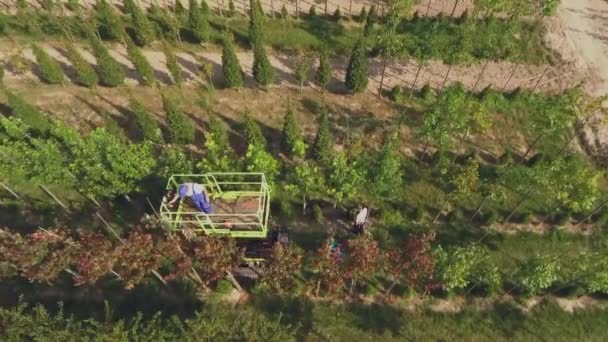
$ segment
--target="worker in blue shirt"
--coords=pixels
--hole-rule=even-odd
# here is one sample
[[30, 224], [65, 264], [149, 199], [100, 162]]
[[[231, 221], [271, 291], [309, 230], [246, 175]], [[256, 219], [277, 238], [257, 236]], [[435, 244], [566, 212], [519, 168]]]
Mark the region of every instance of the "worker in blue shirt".
[[211, 214], [212, 210], [211, 205], [208, 194], [203, 185], [196, 183], [192, 182], [188, 182], [180, 185], [177, 192], [171, 201], [168, 203], [170, 207], [178, 200], [183, 200], [187, 197], [190, 197], [193, 203], [197, 208], [200, 211], [207, 214]]

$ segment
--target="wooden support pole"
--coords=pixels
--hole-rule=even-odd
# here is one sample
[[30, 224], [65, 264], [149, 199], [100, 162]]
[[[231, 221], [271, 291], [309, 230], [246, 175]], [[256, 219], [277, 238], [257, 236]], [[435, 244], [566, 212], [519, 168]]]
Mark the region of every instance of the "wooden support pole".
[[56, 195], [51, 192], [47, 187], [41, 184], [42, 185], [39, 185], [42, 190], [54, 200], [64, 209], [69, 212], [69, 208], [62, 202], [58, 199]]
[[24, 201], [23, 198], [22, 198], [14, 191], [5, 184], [2, 182], [0, 182], [0, 186], [6, 190], [10, 193], [17, 199], [23, 201]]

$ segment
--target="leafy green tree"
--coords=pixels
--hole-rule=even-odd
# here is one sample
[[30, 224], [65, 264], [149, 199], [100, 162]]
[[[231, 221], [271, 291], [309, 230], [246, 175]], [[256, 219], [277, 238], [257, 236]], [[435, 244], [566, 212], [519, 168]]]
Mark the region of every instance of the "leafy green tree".
[[369, 75], [369, 68], [365, 48], [364, 42], [360, 39], [355, 45], [352, 51], [352, 54], [346, 71], [345, 84], [348, 89], [354, 93], [362, 93], [367, 87]]
[[133, 14], [136, 9], [138, 6], [135, 2], [134, 0], [123, 0], [123, 5], [124, 13], [127, 14]]
[[135, 67], [136, 70], [141, 77], [145, 85], [152, 85], [156, 82], [153, 68], [147, 59], [143, 54], [141, 50], [135, 44], [128, 35], [125, 39], [127, 54], [131, 62]]
[[476, 160], [471, 157], [464, 166], [459, 166], [456, 171], [452, 176], [449, 182], [451, 188], [442, 206], [433, 222], [437, 222], [440, 216], [453, 198], [464, 200], [470, 198], [473, 193], [477, 192], [479, 185], [479, 166]]
[[204, 12], [199, 6], [196, 0], [189, 0], [188, 23], [188, 28], [190, 31], [192, 36], [197, 43], [204, 42], [208, 41], [210, 32], [210, 29], [207, 15]]
[[182, 71], [181, 67], [177, 61], [177, 58], [175, 53], [169, 45], [165, 44], [163, 48], [163, 52], [165, 57], [167, 67], [172, 77], [173, 81], [175, 85], [181, 85], [182, 79]]
[[535, 295], [548, 288], [555, 283], [559, 279], [560, 265], [557, 258], [545, 257], [538, 256], [526, 261], [522, 266], [520, 270], [516, 273], [515, 278], [519, 286], [529, 294], [531, 295]]
[[161, 129], [158, 123], [152, 116], [150, 112], [146, 109], [142, 103], [134, 99], [131, 99], [130, 104], [130, 109], [133, 114], [133, 122], [142, 140], [146, 141], [150, 141], [156, 143], [162, 143], [164, 142]]
[[314, 159], [318, 161], [323, 163], [328, 162], [333, 154], [333, 146], [332, 137], [329, 125], [329, 119], [328, 114], [326, 110], [324, 110], [321, 115], [319, 122], [319, 128], [312, 147], [312, 155]]
[[376, 6], [372, 5], [369, 11], [365, 17], [364, 33], [364, 37], [368, 37], [371, 35], [373, 28], [374, 25], [377, 20]]
[[135, 43], [140, 46], [144, 46], [149, 45], [153, 41], [155, 37], [155, 33], [152, 24], [148, 18], [146, 14], [139, 6], [135, 5], [131, 12], [134, 34], [133, 38]]
[[105, 0], [97, 0], [95, 7], [95, 15], [97, 30], [103, 39], [118, 40], [122, 37], [124, 30], [124, 24], [112, 5]]
[[41, 75], [41, 79], [45, 82], [51, 84], [59, 84], [63, 83], [64, 75], [62, 70], [58, 62], [48, 55], [42, 48], [35, 44], [32, 47], [33, 53], [39, 66], [40, 71]]
[[392, 132], [386, 135], [383, 145], [373, 165], [373, 170], [371, 176], [372, 183], [370, 185], [370, 189], [374, 189], [374, 195], [381, 199], [395, 199], [401, 192], [403, 184], [403, 177], [401, 165], [402, 159], [399, 152], [398, 136], [396, 132]]
[[285, 187], [286, 191], [295, 197], [302, 197], [302, 207], [303, 215], [305, 215], [307, 206], [307, 199], [316, 197], [325, 191], [325, 178], [320, 168], [316, 165], [308, 161], [304, 161], [296, 166], [288, 176], [288, 183]]
[[263, 172], [271, 185], [273, 184], [276, 177], [279, 173], [279, 162], [269, 153], [265, 150], [264, 146], [249, 143], [246, 154], [244, 157], [244, 164], [248, 172]]
[[234, 48], [233, 40], [232, 36], [226, 33], [223, 40], [222, 63], [222, 68], [226, 83], [229, 88], [237, 88], [243, 85], [244, 79], [244, 74]]
[[272, 66], [268, 58], [265, 47], [262, 45], [254, 46], [253, 76], [258, 83], [266, 87], [273, 82], [274, 78], [274, 71]]
[[403, 11], [404, 2], [396, 2], [396, 4], [392, 5], [388, 14], [385, 18], [381, 29], [376, 38], [376, 45], [379, 49], [382, 56], [382, 70], [380, 84], [378, 94], [379, 98], [382, 95], [386, 68], [391, 59], [401, 54], [405, 51], [403, 40], [397, 33], [397, 29], [401, 21], [401, 15]]
[[12, 109], [10, 114], [20, 119], [35, 132], [42, 134], [48, 132], [51, 127], [51, 123], [43, 113], [27, 102], [19, 95], [6, 90], [5, 90], [7, 97], [8, 106]]
[[321, 86], [324, 92], [332, 77], [332, 68], [328, 50], [322, 50], [319, 54], [319, 65], [316, 71], [315, 78], [316, 82]]
[[205, 158], [200, 161], [197, 165], [197, 169], [203, 172], [214, 171], [223, 172], [236, 170], [237, 168], [235, 164], [236, 159], [235, 154], [230, 144], [226, 130], [220, 121], [214, 116], [212, 116], [210, 122], [210, 128], [206, 136], [205, 146], [206, 150]]
[[77, 83], [86, 87], [91, 87], [95, 86], [98, 82], [98, 78], [96, 73], [92, 66], [85, 60], [73, 44], [70, 43], [66, 45], [66, 56], [72, 66], [76, 72], [76, 79]]
[[193, 123], [184, 113], [179, 110], [173, 101], [166, 96], [163, 96], [163, 109], [167, 115], [167, 119], [169, 132], [169, 142], [176, 144], [190, 144], [194, 143], [195, 137], [195, 128]]
[[283, 151], [290, 155], [298, 157], [304, 157], [307, 147], [302, 136], [302, 134], [298, 125], [292, 108], [290, 103], [288, 103], [288, 107], [285, 115], [283, 128], [282, 133], [282, 145]]
[[156, 174], [163, 178], [167, 178], [174, 174], [189, 174], [193, 172], [192, 157], [185, 153], [183, 149], [177, 146], [163, 146], [160, 150], [158, 158], [158, 162]]
[[93, 53], [96, 59], [98, 68], [97, 71], [101, 85], [109, 87], [116, 87], [123, 84], [125, 77], [125, 73], [121, 64], [112, 57], [107, 49], [99, 39], [95, 37], [91, 37], [90, 43], [93, 50]]
[[451, 291], [455, 289], [463, 289], [470, 285], [473, 280], [473, 276], [475, 269], [481, 262], [480, 260], [487, 254], [486, 250], [476, 244], [472, 244], [464, 247], [457, 247], [447, 252], [440, 247], [435, 252], [437, 265], [436, 272], [436, 277], [439, 282], [447, 291]]
[[201, 14], [207, 18], [208, 17], [210, 13], [210, 9], [209, 6], [205, 0], [201, 0], [200, 7]]
[[301, 94], [304, 85], [308, 79], [308, 76], [310, 71], [310, 67], [311, 61], [307, 58], [300, 58], [296, 60], [295, 66], [293, 72], [294, 72], [294, 76], [298, 84], [299, 90]]
[[334, 207], [343, 202], [355, 199], [361, 190], [365, 179], [365, 174], [362, 168], [357, 161], [349, 161], [345, 153], [344, 152], [335, 153], [331, 158], [327, 167], [327, 195], [334, 200]]
[[244, 134], [247, 145], [249, 146], [253, 145], [258, 146], [263, 150], [265, 149], [267, 142], [258, 123], [256, 121], [248, 112], [244, 112]]
[[585, 279], [585, 285], [588, 290], [593, 293], [597, 293], [608, 294], [608, 255], [603, 252], [600, 252], [589, 255], [583, 256], [578, 264], [577, 277]]

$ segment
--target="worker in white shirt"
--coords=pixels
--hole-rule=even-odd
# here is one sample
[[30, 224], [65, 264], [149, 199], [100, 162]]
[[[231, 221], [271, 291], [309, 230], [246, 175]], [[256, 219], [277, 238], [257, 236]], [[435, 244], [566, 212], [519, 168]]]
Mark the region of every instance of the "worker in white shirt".
[[353, 223], [353, 231], [355, 234], [359, 234], [363, 233], [368, 216], [368, 212], [369, 212], [368, 208], [363, 206], [360, 203], [358, 206], [358, 210], [356, 214], [355, 219]]

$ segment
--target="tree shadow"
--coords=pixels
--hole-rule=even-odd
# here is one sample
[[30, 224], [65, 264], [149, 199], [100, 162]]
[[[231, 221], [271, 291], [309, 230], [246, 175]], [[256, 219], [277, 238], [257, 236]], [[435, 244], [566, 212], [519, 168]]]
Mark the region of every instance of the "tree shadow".
[[315, 332], [313, 310], [315, 305], [310, 299], [295, 297], [281, 297], [271, 294], [264, 294], [254, 297], [253, 304], [255, 309], [274, 319], [280, 318], [282, 324], [295, 328], [297, 341], [307, 341], [312, 333], [318, 338], [323, 336]]
[[369, 305], [357, 303], [352, 303], [348, 305], [348, 311], [355, 315], [358, 318], [357, 323], [358, 327], [363, 330], [379, 334], [384, 334], [389, 332], [393, 335], [398, 335], [405, 322], [403, 310], [387, 305], [373, 304]]
[[[76, 69], [70, 64], [66, 63], [62, 61], [57, 61], [60, 65], [63, 70], [65, 75], [69, 78], [72, 83], [81, 85], [80, 84], [78, 80], [78, 75]], [[67, 51], [63, 48], [61, 48], [55, 47], [54, 49], [60, 54], [69, 60]]]

